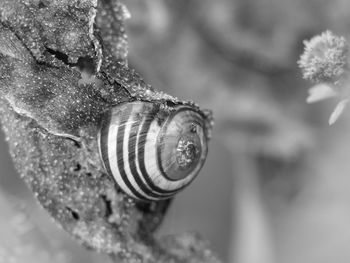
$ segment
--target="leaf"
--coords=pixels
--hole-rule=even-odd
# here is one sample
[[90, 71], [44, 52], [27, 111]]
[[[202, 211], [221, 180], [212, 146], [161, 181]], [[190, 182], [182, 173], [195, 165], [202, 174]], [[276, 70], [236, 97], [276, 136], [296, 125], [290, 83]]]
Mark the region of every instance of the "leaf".
[[307, 103], [312, 103], [324, 100], [325, 99], [326, 99], [337, 96], [338, 93], [328, 84], [324, 83], [319, 83], [321, 84], [318, 84], [309, 89], [309, 95], [307, 98]]
[[345, 109], [349, 100], [347, 99], [343, 99], [345, 100], [342, 100], [338, 103], [330, 117], [329, 121], [329, 125], [333, 125], [339, 118]]

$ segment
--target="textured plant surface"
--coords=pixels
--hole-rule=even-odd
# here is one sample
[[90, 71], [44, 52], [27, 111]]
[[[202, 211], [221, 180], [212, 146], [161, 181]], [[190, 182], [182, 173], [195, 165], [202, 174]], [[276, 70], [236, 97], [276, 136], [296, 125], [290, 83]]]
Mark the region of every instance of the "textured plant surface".
[[151, 203], [137, 203], [118, 191], [111, 179], [104, 172], [99, 156], [96, 138], [99, 123], [104, 112], [114, 105], [125, 101], [138, 100], [156, 101], [160, 103], [177, 102], [177, 99], [164, 93], [155, 91], [143, 81], [139, 75], [126, 67], [127, 61], [127, 42], [124, 30], [124, 21], [129, 15], [126, 7], [117, 1], [103, 0], [70, 1], [64, 0], [51, 1], [1, 0], [0, 5], [0, 71], [1, 119], [12, 157], [19, 172], [40, 203], [49, 213], [67, 232], [89, 248], [110, 254], [115, 261], [136, 262], [217, 262], [204, 241], [196, 235], [188, 234], [164, 238], [160, 241], [153, 238], [153, 232], [161, 222], [170, 201]]

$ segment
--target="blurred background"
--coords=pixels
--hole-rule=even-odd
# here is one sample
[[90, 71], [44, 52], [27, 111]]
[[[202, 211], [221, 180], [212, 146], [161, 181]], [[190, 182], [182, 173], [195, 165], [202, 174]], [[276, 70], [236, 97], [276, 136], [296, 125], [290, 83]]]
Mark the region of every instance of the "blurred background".
[[[346, 0], [215, 0], [124, 0], [132, 16], [127, 22], [127, 33], [129, 37], [129, 64], [157, 89], [162, 90], [185, 100], [193, 100], [203, 108], [213, 109], [215, 118], [215, 125], [206, 164], [193, 184], [177, 196], [157, 236], [192, 231], [197, 231], [210, 241], [212, 247], [224, 262], [241, 263], [309, 263], [350, 262], [350, 126], [350, 112], [346, 113], [334, 126], [328, 127], [328, 118], [336, 102], [331, 100], [312, 105], [306, 105], [307, 88], [312, 85], [302, 80], [296, 62], [303, 50], [302, 41], [328, 29], [339, 35], [349, 36], [350, 20], [350, 2]], [[10, 255], [15, 262], [78, 262], [91, 263], [108, 261], [106, 256], [86, 251], [59, 229], [39, 206], [14, 170], [3, 134], [0, 136], [0, 262]], [[26, 249], [16, 249], [18, 243]]]

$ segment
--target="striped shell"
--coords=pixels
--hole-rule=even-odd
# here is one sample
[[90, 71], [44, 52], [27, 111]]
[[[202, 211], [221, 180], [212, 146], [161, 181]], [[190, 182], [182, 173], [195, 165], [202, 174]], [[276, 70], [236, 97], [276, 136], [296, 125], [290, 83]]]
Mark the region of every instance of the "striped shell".
[[103, 163], [108, 174], [112, 175], [119, 187], [131, 197], [145, 201], [159, 200], [169, 198], [185, 187], [195, 178], [205, 161], [207, 153], [207, 144], [206, 117], [201, 111], [194, 107], [185, 105], [179, 105], [171, 107], [155, 103], [137, 101], [121, 104], [111, 109], [104, 118], [99, 135], [99, 147]]

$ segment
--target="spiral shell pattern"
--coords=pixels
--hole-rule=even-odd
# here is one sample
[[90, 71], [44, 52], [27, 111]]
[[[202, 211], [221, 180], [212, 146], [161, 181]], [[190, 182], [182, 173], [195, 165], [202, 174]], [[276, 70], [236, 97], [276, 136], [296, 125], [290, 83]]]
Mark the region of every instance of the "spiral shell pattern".
[[126, 193], [133, 198], [145, 201], [159, 200], [169, 198], [188, 185], [195, 178], [205, 161], [207, 153], [207, 133], [206, 116], [196, 107], [185, 105], [165, 106], [158, 103], [135, 101], [121, 104], [112, 108], [103, 119], [98, 139], [101, 157], [106, 170], [112, 176], [119, 187]]

